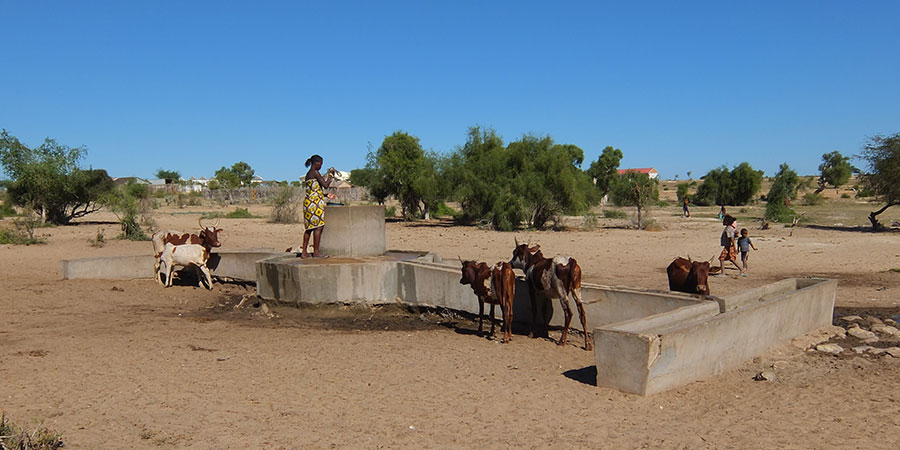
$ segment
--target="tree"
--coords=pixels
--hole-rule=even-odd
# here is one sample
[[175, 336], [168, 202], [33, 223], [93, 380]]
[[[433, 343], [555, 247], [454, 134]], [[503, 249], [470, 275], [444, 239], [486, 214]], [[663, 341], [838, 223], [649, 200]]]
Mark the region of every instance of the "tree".
[[175, 182], [179, 181], [181, 179], [181, 175], [179, 171], [170, 170], [158, 169], [155, 176], [159, 179]]
[[230, 168], [222, 167], [213, 174], [221, 188], [235, 188], [243, 186], [250, 186], [252, 180], [254, 175], [254, 171], [248, 163], [242, 161], [234, 164]]
[[587, 172], [593, 179], [595, 184], [601, 193], [601, 197], [608, 194], [612, 185], [617, 179], [618, 174], [617, 170], [623, 155], [622, 151], [611, 146], [606, 146], [602, 152], [597, 161], [592, 162]]
[[763, 173], [752, 168], [746, 161], [730, 170], [724, 166], [711, 170], [702, 178], [703, 182], [698, 188], [692, 199], [696, 205], [745, 205], [749, 203], [760, 189]]
[[822, 155], [823, 163], [819, 166], [820, 174], [818, 181], [818, 186], [814, 193], [817, 194], [821, 192], [829, 185], [836, 188], [846, 183], [849, 179], [854, 169], [849, 162], [849, 158], [843, 156], [839, 151], [834, 151]]
[[42, 221], [58, 224], [67, 224], [73, 219], [95, 212], [101, 208], [100, 199], [113, 188], [113, 181], [104, 170], [84, 170], [79, 168], [78, 163], [88, 151], [83, 147], [72, 148], [58, 143], [48, 137], [40, 147], [31, 149], [3, 129], [0, 133], [0, 163], [5, 171], [11, 178], [8, 188], [8, 195], [13, 204], [32, 208], [41, 215]]
[[873, 192], [879, 201], [885, 204], [882, 208], [870, 213], [869, 217], [873, 230], [879, 230], [883, 228], [876, 217], [892, 206], [900, 204], [900, 152], [900, 133], [895, 134], [888, 136], [877, 135], [869, 139], [860, 157], [867, 162], [869, 171], [861, 175], [861, 180], [864, 186]]
[[659, 194], [658, 187], [658, 181], [650, 178], [647, 174], [632, 172], [628, 172], [618, 177], [611, 190], [610, 197], [614, 204], [618, 206], [634, 206], [637, 210], [637, 227], [642, 229], [644, 225], [642, 214], [649, 206], [653, 202], [658, 201]]
[[689, 192], [690, 188], [696, 185], [696, 182], [690, 181], [692, 182], [685, 182], [677, 184], [677, 189], [676, 193], [679, 204], [683, 204], [684, 199], [686, 198], [690, 199]]
[[786, 163], [782, 163], [774, 178], [772, 186], [766, 196], [767, 203], [765, 216], [767, 220], [779, 222], [788, 222], [792, 220], [795, 214], [789, 205], [790, 201], [796, 198], [797, 192], [801, 182], [796, 172], [791, 169]]

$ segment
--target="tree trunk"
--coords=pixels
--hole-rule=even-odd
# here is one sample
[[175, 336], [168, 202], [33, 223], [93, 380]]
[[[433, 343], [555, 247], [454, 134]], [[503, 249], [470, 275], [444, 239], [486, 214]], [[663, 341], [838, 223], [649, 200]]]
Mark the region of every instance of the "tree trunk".
[[637, 208], [637, 228], [639, 229], [643, 229], [642, 222], [642, 209], [640, 205], [638, 205]]
[[880, 209], [876, 211], [871, 212], [868, 217], [872, 225], [872, 231], [879, 231], [884, 228], [882, 224], [877, 220], [877, 216], [879, 215], [892, 206], [894, 206], [895, 203], [890, 202]]

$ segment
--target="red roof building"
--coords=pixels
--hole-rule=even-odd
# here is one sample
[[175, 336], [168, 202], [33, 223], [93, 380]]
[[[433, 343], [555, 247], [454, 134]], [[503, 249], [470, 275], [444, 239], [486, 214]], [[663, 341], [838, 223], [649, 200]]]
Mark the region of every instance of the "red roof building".
[[631, 168], [627, 169], [618, 169], [617, 172], [620, 176], [627, 173], [638, 173], [647, 174], [650, 179], [656, 179], [658, 176], [658, 171], [654, 168]]

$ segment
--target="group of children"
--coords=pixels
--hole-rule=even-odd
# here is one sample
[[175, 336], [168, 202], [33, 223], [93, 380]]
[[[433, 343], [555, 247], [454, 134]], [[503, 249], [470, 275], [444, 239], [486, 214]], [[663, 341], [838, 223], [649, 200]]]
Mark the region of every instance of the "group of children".
[[[755, 251], [758, 250], [750, 239], [748, 230], [744, 228], [741, 229], [739, 235], [737, 231], [737, 221], [734, 217], [727, 214], [723, 214], [723, 224], [725, 228], [722, 233], [720, 240], [723, 249], [719, 256], [720, 266], [720, 273], [724, 273], [724, 263], [726, 260], [731, 261], [740, 272], [740, 276], [745, 276], [748, 271], [748, 261], [751, 248]], [[737, 264], [736, 260], [738, 251], [740, 251], [742, 266]]]

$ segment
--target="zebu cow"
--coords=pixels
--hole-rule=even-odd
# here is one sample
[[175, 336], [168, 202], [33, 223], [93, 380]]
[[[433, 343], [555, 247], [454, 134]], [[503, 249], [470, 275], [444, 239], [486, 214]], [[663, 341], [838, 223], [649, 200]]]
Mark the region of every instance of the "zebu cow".
[[685, 292], [691, 294], [696, 294], [709, 295], [710, 293], [708, 282], [708, 278], [710, 267], [710, 261], [699, 262], [688, 259], [677, 257], [666, 269], [668, 277], [669, 287], [671, 291]]
[[203, 287], [203, 280], [206, 279], [208, 289], [212, 289], [212, 281], [211, 274], [206, 264], [210, 255], [209, 250], [206, 246], [197, 244], [187, 244], [175, 245], [171, 243], [167, 243], [162, 251], [160, 265], [165, 267], [166, 273], [166, 281], [165, 286], [170, 287], [172, 283], [173, 270], [175, 266], [188, 267], [193, 267], [198, 273], [199, 286]]
[[524, 270], [531, 300], [532, 314], [532, 332], [528, 335], [533, 338], [536, 325], [537, 305], [538, 298], [559, 299], [564, 315], [564, 327], [558, 345], [564, 345], [567, 340], [568, 331], [573, 314], [568, 300], [570, 293], [574, 299], [585, 336], [585, 350], [592, 350], [592, 342], [586, 328], [585, 314], [580, 292], [581, 282], [581, 269], [574, 258], [563, 256], [557, 256], [552, 259], [544, 258], [538, 245], [530, 247], [528, 243], [520, 244], [516, 239], [516, 244], [510, 264], [514, 267]]
[[511, 330], [513, 318], [513, 305], [515, 285], [515, 275], [510, 265], [505, 262], [499, 262], [490, 267], [485, 262], [466, 261], [460, 260], [462, 264], [462, 276], [459, 284], [470, 285], [479, 302], [479, 325], [478, 332], [483, 334], [484, 303], [490, 303], [490, 318], [491, 326], [490, 335], [494, 335], [494, 306], [500, 304], [503, 319], [502, 331], [504, 336], [500, 341], [504, 343], [511, 341], [512, 334]]
[[184, 233], [180, 231], [174, 230], [159, 231], [153, 234], [151, 238], [154, 250], [155, 262], [154, 271], [158, 283], [163, 284], [161, 277], [161, 255], [166, 244], [171, 242], [173, 245], [192, 244], [204, 245], [208, 251], [214, 247], [222, 246], [218, 239], [218, 233], [224, 230], [217, 228], [218, 221], [211, 227], [203, 227], [202, 218], [197, 220], [200, 227], [199, 233]]

